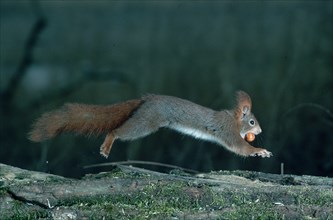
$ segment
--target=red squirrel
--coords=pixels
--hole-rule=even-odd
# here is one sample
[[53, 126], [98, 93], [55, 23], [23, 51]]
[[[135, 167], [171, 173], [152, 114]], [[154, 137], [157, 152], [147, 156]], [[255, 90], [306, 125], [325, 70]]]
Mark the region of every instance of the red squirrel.
[[128, 101], [116, 104], [103, 106], [99, 105], [73, 104], [66, 104], [62, 107], [56, 110], [43, 114], [33, 125], [32, 131], [29, 134], [29, 139], [36, 142], [40, 142], [54, 137], [63, 132], [69, 132], [88, 135], [95, 134], [95, 135], [106, 134], [105, 140], [100, 148], [100, 154], [105, 157], [108, 157], [114, 141], [117, 139], [124, 140], [132, 140], [149, 135], [154, 132], [163, 127], [169, 128], [196, 138], [211, 141], [223, 146], [230, 151], [242, 156], [252, 156], [271, 157], [272, 153], [262, 148], [256, 148], [252, 146], [244, 140], [247, 134], [256, 135], [262, 131], [256, 118], [251, 112], [252, 103], [249, 95], [241, 90], [236, 93], [237, 101], [236, 106], [230, 110], [215, 111], [186, 100], [175, 97], [158, 95], [148, 95], [141, 98]]

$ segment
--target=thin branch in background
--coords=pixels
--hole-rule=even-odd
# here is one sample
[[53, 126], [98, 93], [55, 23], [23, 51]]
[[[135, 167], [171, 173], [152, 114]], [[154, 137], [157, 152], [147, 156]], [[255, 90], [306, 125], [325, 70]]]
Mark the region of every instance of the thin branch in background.
[[13, 75], [13, 76], [9, 82], [7, 89], [1, 94], [1, 99], [3, 103], [3, 108], [4, 106], [6, 110], [10, 106], [12, 99], [16, 92], [19, 85], [27, 71], [27, 70], [33, 61], [33, 52], [40, 35], [45, 28], [47, 23], [45, 18], [42, 13], [38, 1], [32, 1], [32, 7], [37, 18], [32, 28], [24, 46], [22, 58], [19, 63]]
[[287, 116], [296, 111], [302, 108], [310, 107], [313, 108], [323, 111], [328, 116], [330, 120], [325, 120], [324, 122], [330, 126], [333, 127], [333, 114], [330, 110], [323, 106], [316, 103], [302, 103], [295, 106], [290, 109], [285, 113], [283, 114], [283, 118], [287, 117]]

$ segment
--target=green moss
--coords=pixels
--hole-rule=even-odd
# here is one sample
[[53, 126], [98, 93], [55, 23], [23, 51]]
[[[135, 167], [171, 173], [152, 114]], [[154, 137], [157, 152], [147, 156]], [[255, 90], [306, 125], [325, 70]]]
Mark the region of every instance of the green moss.
[[251, 202], [247, 202], [240, 205], [233, 205], [229, 212], [225, 212], [223, 216], [224, 217], [228, 219], [283, 219], [283, 216], [277, 212], [271, 204], [264, 203], [260, 202], [256, 203]]
[[116, 168], [112, 170], [107, 172], [103, 172], [96, 174], [88, 174], [84, 177], [81, 179], [90, 179], [92, 178], [97, 179], [108, 178], [108, 177], [112, 178], [135, 179], [149, 177], [149, 174], [136, 172], [135, 171], [131, 172], [123, 172], [120, 168]]
[[61, 204], [65, 206], [73, 205], [78, 206], [79, 209], [84, 210], [88, 209], [93, 210], [92, 217], [94, 213], [98, 215], [106, 216], [118, 219], [120, 218], [143, 219], [157, 217], [167, 217], [184, 212], [188, 212], [201, 210], [205, 210], [205, 204], [212, 203], [212, 195], [211, 191], [208, 187], [201, 185], [198, 187], [194, 186], [190, 186], [185, 182], [164, 182], [163, 181], [149, 184], [141, 190], [125, 194], [109, 196], [102, 196], [77, 200], [69, 200]]
[[58, 183], [68, 182], [71, 180], [67, 179], [57, 176], [50, 175], [45, 178], [45, 182], [49, 182], [53, 184]]
[[309, 205], [324, 206], [332, 206], [333, 204], [333, 190], [321, 189], [319, 189], [314, 191], [313, 187], [309, 188], [301, 188], [298, 190], [294, 189], [290, 194], [294, 197], [295, 200], [295, 204]]
[[27, 172], [19, 172], [15, 174], [15, 179], [19, 180], [30, 179], [31, 178], [31, 174]]
[[12, 209], [11, 208], [10, 212], [6, 211], [1, 213], [1, 219], [7, 219], [16, 220], [20, 219], [20, 220], [24, 219], [28, 220], [44, 218], [51, 217], [48, 215], [50, 215], [47, 211], [38, 207], [31, 206], [27, 206], [21, 202], [17, 201], [11, 201]]
[[223, 193], [215, 194], [213, 197], [213, 202], [208, 206], [212, 209], [221, 211], [221, 216], [224, 219], [282, 219], [283, 216], [276, 211], [273, 206], [273, 202], [260, 192], [256, 193], [250, 192], [245, 189], [243, 190], [233, 190], [223, 189]]
[[0, 187], [0, 196], [2, 196], [7, 195], [8, 187]]
[[184, 211], [199, 210], [200, 206], [205, 198], [204, 194], [209, 194], [209, 191], [186, 186], [184, 183], [169, 183], [165, 185], [163, 184], [151, 184], [141, 191], [133, 195], [125, 196], [121, 196], [114, 199], [116, 206], [112, 206], [112, 210], [119, 210], [118, 217], [122, 216], [125, 213], [131, 213], [131, 211], [127, 212], [121, 211], [130, 209], [135, 210], [140, 210], [140, 214], [134, 212], [132, 217], [137, 218], [138, 215], [141, 218], [150, 218], [158, 216], [171, 216], [176, 213], [179, 213]]
[[273, 205], [274, 197], [270, 199], [264, 194], [256, 193], [254, 198], [253, 193], [246, 190], [233, 190], [223, 189], [223, 192], [214, 194], [210, 188], [204, 185], [194, 186], [185, 182], [161, 182], [150, 184], [138, 191], [129, 193], [126, 195], [114, 195], [111, 197], [102, 196], [87, 200], [73, 201], [73, 204], [81, 204], [77, 207], [82, 210], [93, 210], [89, 216], [101, 216], [112, 219], [133, 219], [162, 218], [185, 215], [189, 213], [208, 213], [213, 210], [219, 211], [221, 218], [234, 219], [254, 218], [255, 219], [283, 219], [283, 215], [276, 210], [276, 206]]
[[[332, 191], [325, 188], [317, 188], [302, 186], [275, 186], [280, 188], [275, 192], [269, 188], [255, 187], [226, 187], [209, 184], [198, 183], [195, 181], [175, 180], [167, 178], [161, 178], [157, 179], [145, 174], [139, 174], [136, 172], [126, 172], [116, 169], [111, 173], [102, 173], [92, 177], [95, 178], [120, 178], [129, 179], [126, 185], [131, 185], [127, 193], [121, 192], [118, 194], [83, 197], [76, 198], [72, 197], [65, 200], [61, 200], [61, 204], [57, 203], [57, 208], [62, 209], [79, 210], [80, 215], [92, 219], [162, 219], [175, 217], [180, 218], [185, 218], [191, 214], [196, 215], [208, 216], [211, 212], [215, 214], [216, 218], [227, 219], [282, 219], [287, 216], [293, 217], [293, 212], [300, 212], [300, 216], [311, 216], [311, 213], [319, 207], [326, 206], [332, 206], [333, 196]], [[39, 218], [49, 213], [38, 210], [28, 210], [28, 212], [24, 212], [24, 207], [19, 206], [23, 204], [18, 203], [11, 217], [16, 218], [16, 216], [25, 219]], [[132, 186], [133, 178], [137, 180], [141, 178], [142, 184], [137, 186]], [[291, 209], [278, 209], [277, 202], [280, 202]], [[332, 210], [327, 207], [327, 211]], [[88, 176], [85, 178], [92, 178]]]

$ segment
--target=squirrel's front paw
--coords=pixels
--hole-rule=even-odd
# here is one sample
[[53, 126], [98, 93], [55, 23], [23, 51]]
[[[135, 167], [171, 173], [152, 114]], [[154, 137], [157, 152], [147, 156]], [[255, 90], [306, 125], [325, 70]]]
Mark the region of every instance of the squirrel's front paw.
[[258, 151], [257, 151], [249, 155], [252, 156], [260, 156], [264, 158], [266, 157], [270, 158], [269, 157], [273, 156], [273, 154], [265, 149], [263, 149], [259, 148]]

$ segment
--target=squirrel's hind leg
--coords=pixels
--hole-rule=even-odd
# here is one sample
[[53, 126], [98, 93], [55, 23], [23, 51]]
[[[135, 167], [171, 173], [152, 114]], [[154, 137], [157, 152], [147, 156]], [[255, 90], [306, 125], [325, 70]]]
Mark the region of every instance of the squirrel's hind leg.
[[100, 153], [103, 157], [108, 158], [110, 152], [114, 141], [116, 138], [116, 136], [111, 132], [107, 134], [103, 143], [100, 148]]

